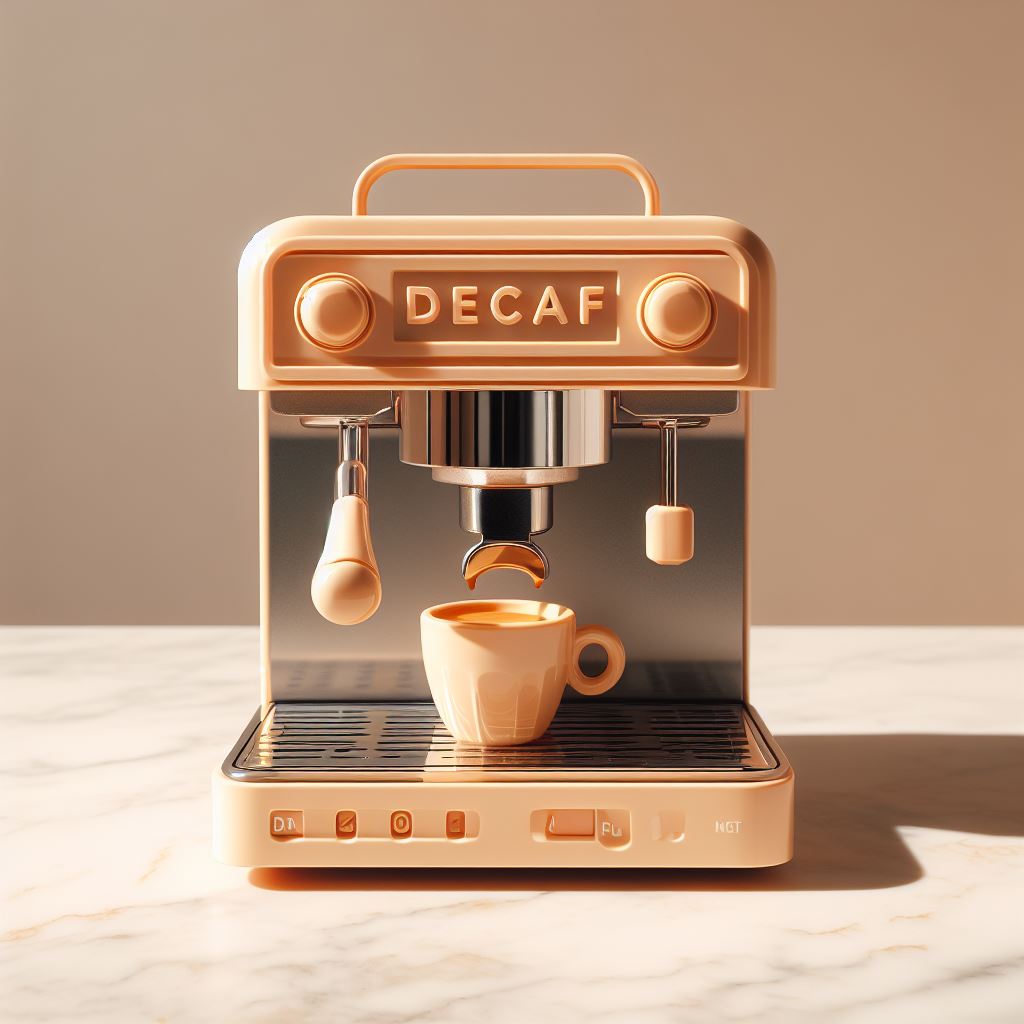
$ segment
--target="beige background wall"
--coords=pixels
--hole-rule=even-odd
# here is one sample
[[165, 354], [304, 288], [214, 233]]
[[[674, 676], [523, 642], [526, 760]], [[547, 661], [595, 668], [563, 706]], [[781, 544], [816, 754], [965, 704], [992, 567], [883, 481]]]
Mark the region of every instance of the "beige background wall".
[[[2, 3], [3, 351], [0, 621], [15, 623], [248, 623], [256, 618], [255, 397], [234, 391], [235, 265], [242, 246], [262, 224], [293, 213], [344, 211], [356, 172], [377, 155], [396, 150], [616, 150], [636, 155], [656, 172], [668, 212], [724, 214], [750, 224], [773, 248], [779, 270], [780, 390], [757, 398], [753, 528], [754, 620], [763, 623], [1024, 623], [1021, 294], [1024, 169], [1021, 128], [1023, 3], [1015, 2], [535, 3], [151, 2], [6, 2]], [[613, 212], [639, 208], [624, 178], [405, 176], [380, 185], [377, 211]]]

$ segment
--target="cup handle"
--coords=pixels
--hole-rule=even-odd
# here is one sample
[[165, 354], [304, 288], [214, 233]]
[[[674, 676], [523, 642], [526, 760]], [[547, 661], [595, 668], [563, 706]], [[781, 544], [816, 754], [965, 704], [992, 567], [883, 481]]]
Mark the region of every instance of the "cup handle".
[[[625, 666], [626, 657], [624, 647], [620, 639], [611, 629], [598, 625], [587, 625], [576, 628], [572, 659], [569, 676], [569, 684], [578, 692], [587, 696], [595, 696], [610, 690], [620, 679]], [[604, 671], [594, 678], [584, 674], [580, 667], [579, 659], [583, 649], [592, 644], [602, 647], [606, 653], [608, 662]]]

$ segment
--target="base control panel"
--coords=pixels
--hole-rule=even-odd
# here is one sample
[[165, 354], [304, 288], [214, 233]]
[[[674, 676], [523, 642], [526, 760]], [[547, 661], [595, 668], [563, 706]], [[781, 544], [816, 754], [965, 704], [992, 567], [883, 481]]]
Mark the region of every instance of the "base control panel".
[[777, 776], [767, 781], [619, 782], [612, 783], [538, 782], [370, 782], [248, 783], [215, 772], [215, 854], [226, 863], [255, 867], [404, 867], [761, 867], [782, 863], [792, 856], [793, 772], [783, 763]]
[[[427, 840], [468, 841], [481, 835], [481, 816], [474, 810], [417, 810], [383, 809], [343, 810], [333, 813], [292, 809], [275, 809], [270, 813], [268, 826], [270, 838], [283, 841], [307, 838], [334, 838], [340, 841], [367, 840], [404, 841]], [[530, 813], [529, 826], [534, 841], [542, 843], [594, 843], [610, 849], [627, 847], [632, 840], [633, 816], [626, 808], [540, 808]], [[650, 838], [670, 842], [681, 842], [685, 836], [685, 817], [682, 811], [667, 810], [654, 815], [650, 822]]]

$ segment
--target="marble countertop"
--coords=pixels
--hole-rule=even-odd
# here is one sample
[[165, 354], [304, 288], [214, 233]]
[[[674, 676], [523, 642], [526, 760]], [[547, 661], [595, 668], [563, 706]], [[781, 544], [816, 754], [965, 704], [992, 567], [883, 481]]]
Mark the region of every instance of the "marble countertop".
[[753, 700], [798, 772], [797, 857], [787, 866], [750, 872], [322, 872], [246, 871], [216, 864], [210, 854], [209, 774], [237, 737], [256, 704], [256, 631], [248, 628], [0, 629], [4, 746], [0, 1019], [15, 1021], [211, 1021], [522, 1022], [803, 1021], [1020, 1021], [1024, 1013], [1024, 629], [757, 629], [753, 640]]

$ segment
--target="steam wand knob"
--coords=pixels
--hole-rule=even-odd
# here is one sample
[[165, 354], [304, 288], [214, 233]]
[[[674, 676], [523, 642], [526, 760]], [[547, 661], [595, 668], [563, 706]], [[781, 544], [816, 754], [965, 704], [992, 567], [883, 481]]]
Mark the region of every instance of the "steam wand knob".
[[369, 432], [367, 419], [339, 421], [339, 463], [336, 476], [335, 497], [324, 547], [312, 579], [311, 596], [317, 611], [330, 622], [341, 625], [353, 625], [366, 621], [375, 613], [381, 602], [382, 590], [379, 569], [372, 549], [367, 498], [367, 470], [369, 450]]
[[661, 483], [660, 503], [649, 508], [646, 513], [646, 557], [659, 565], [678, 565], [690, 560], [694, 553], [694, 516], [692, 508], [678, 503], [677, 459], [678, 455], [678, 422], [674, 420], [659, 420], [656, 424], [660, 431]]

